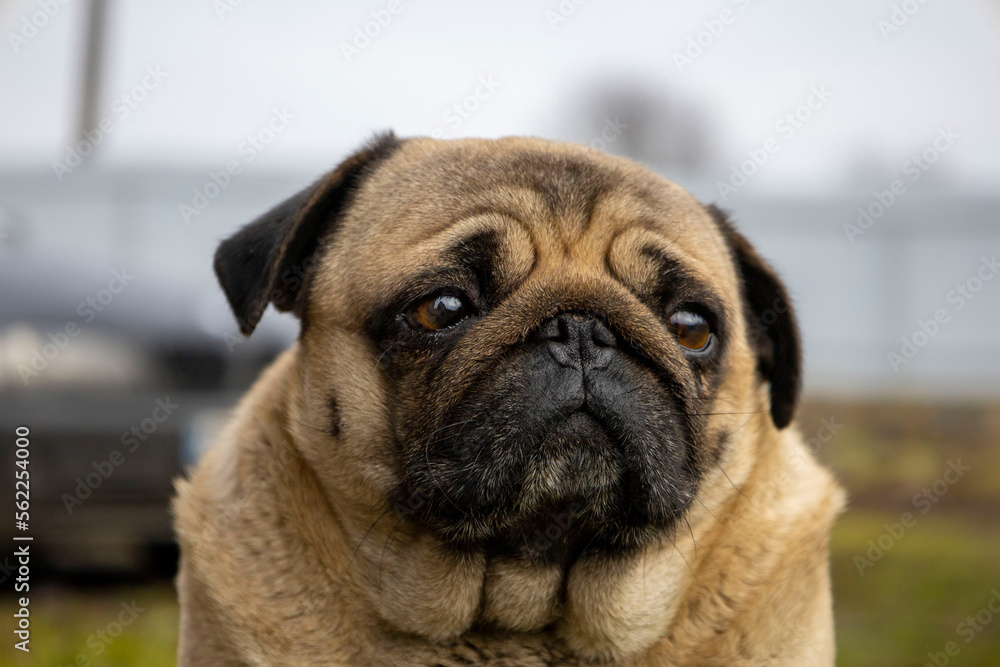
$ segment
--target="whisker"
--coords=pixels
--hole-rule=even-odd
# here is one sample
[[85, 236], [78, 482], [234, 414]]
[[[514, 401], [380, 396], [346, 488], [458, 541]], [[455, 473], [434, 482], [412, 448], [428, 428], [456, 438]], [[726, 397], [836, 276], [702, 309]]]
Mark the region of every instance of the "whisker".
[[382, 588], [381, 584], [384, 558], [393, 534], [396, 529], [401, 523], [402, 519], [398, 518], [396, 522], [390, 530], [380, 556], [378, 574], [378, 584], [380, 603], [380, 607], [382, 603]]
[[429, 445], [434, 435], [444, 429], [470, 422], [472, 419], [461, 422], [454, 423], [437, 429], [426, 439], [424, 447], [425, 455], [425, 461], [428, 473], [432, 478], [436, 486], [449, 503], [459, 510], [463, 515], [467, 515], [467, 512], [453, 501], [444, 490], [436, 476], [431, 465], [429, 457]]
[[285, 416], [288, 420], [303, 427], [322, 433], [326, 435], [331, 435], [329, 430], [318, 428], [305, 423], [294, 419], [289, 416]]
[[362, 537], [354, 551], [351, 559], [346, 570], [349, 572], [358, 553], [364, 541], [368, 536], [376, 525], [391, 511], [391, 507], [387, 507], [385, 511], [371, 524]]

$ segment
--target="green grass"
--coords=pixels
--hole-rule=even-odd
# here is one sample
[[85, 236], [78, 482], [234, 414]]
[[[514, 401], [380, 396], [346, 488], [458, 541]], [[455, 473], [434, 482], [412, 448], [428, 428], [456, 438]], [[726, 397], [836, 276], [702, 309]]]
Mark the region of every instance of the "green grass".
[[946, 643], [954, 640], [962, 652], [948, 663], [960, 666], [1000, 665], [1000, 615], [969, 643], [956, 632], [956, 625], [985, 607], [995, 589], [1000, 590], [1000, 526], [995, 522], [979, 522], [934, 511], [922, 516], [880, 559], [860, 575], [853, 557], [866, 555], [869, 540], [877, 540], [884, 530], [883, 524], [897, 522], [901, 513], [913, 507], [902, 507], [899, 513], [858, 509], [845, 515], [835, 529], [832, 542], [832, 567], [840, 665], [878, 665], [882, 667], [918, 667], [928, 662], [927, 653], [943, 651]]
[[[8, 644], [0, 653], [0, 664], [21, 667], [132, 667], [164, 667], [176, 665], [176, 648], [178, 625], [178, 612], [173, 589], [166, 584], [124, 589], [106, 589], [90, 592], [71, 591], [54, 588], [43, 588], [30, 596], [31, 631], [30, 654], [24, 654]], [[114, 639], [108, 635], [118, 633], [119, 618], [124, 612], [122, 604], [132, 604], [143, 610]], [[6, 619], [12, 619], [16, 602], [12, 596], [0, 597], [0, 614]]]
[[[969, 644], [956, 626], [983, 609], [1000, 585], [1000, 451], [1000, 405], [919, 405], [811, 404], [799, 420], [806, 438], [816, 430], [819, 418], [835, 414], [844, 429], [820, 451], [820, 457], [835, 471], [851, 497], [851, 505], [834, 530], [831, 548], [839, 666], [921, 667], [929, 662], [928, 653], [941, 653], [948, 642], [955, 642], [961, 653], [948, 659], [948, 666], [1000, 666], [1000, 617], [993, 619]], [[883, 524], [895, 524], [906, 511], [917, 519], [879, 560], [859, 574], [854, 556], [866, 557], [869, 540], [877, 541], [885, 531]], [[914, 495], [943, 479], [950, 460], [969, 467], [924, 515], [913, 503]]]

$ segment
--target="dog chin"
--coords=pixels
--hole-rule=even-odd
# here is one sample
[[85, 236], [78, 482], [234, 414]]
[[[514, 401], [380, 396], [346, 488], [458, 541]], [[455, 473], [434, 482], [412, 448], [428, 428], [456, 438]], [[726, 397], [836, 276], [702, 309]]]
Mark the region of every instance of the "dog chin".
[[531, 456], [531, 460], [526, 467], [520, 505], [526, 508], [571, 502], [606, 503], [610, 497], [619, 492], [626, 469], [621, 449], [617, 446], [612, 437], [589, 412], [578, 411], [560, 420], [550, 428]]

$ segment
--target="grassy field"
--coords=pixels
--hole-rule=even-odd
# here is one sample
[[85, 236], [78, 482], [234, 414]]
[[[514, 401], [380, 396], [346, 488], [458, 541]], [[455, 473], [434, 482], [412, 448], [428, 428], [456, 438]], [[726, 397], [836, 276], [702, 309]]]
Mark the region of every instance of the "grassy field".
[[[1000, 442], [1000, 409], [983, 407], [930, 408], [919, 406], [865, 408], [813, 402], [804, 410], [800, 423], [806, 439], [819, 432], [820, 420], [833, 418], [837, 433], [819, 448], [819, 455], [835, 469], [852, 496], [851, 505], [834, 530], [831, 549], [840, 666], [917, 667], [931, 663], [928, 654], [936, 654], [940, 665], [949, 642], [955, 642], [948, 666], [1000, 666], [1000, 619], [986, 609], [993, 595], [1000, 605]], [[33, 639], [30, 659], [0, 657], [1, 664], [55, 667], [96, 665], [158, 667], [175, 664], [177, 609], [169, 584], [94, 590], [44, 589], [32, 598]], [[119, 632], [116, 624], [133, 602], [141, 611]], [[14, 603], [10, 596], [0, 598], [0, 614], [9, 619]], [[914, 498], [926, 488], [924, 500]], [[904, 513], [913, 516], [903, 526]]]
[[[30, 655], [9, 650], [8, 639], [0, 657], [0, 664], [33, 667], [164, 667], [176, 665], [176, 650], [178, 615], [174, 592], [168, 584], [126, 588], [104, 589], [91, 591], [71, 590], [53, 587], [43, 588], [31, 598], [32, 637]], [[10, 618], [14, 610], [13, 598], [5, 597], [1, 606], [3, 618]]]
[[[851, 496], [850, 505], [834, 530], [831, 547], [839, 665], [918, 667], [932, 663], [928, 654], [934, 654], [940, 666], [1000, 666], [1000, 617], [994, 618], [986, 606], [1000, 586], [1000, 412], [999, 406], [855, 406], [812, 402], [802, 413], [799, 426], [807, 439], [818, 433], [822, 418], [840, 425], [837, 434], [819, 449], [818, 456], [834, 469]], [[944, 654], [948, 642], [954, 642], [952, 657]], [[973, 625], [959, 625], [979, 614]], [[1000, 594], [992, 607], [1000, 608]]]
[[[1000, 590], [1000, 531], [995, 523], [991, 526], [956, 516], [926, 516], [910, 529], [880, 559], [860, 573], [854, 556], [865, 557], [869, 541], [883, 533], [883, 524], [897, 522], [900, 516], [881, 512], [859, 511], [847, 514], [839, 524], [833, 538], [833, 577], [839, 652], [838, 664], [889, 667], [913, 667], [928, 663], [928, 653], [944, 652], [947, 642], [955, 642], [961, 652], [949, 660], [949, 665], [1000, 666], [1000, 616], [982, 627], [982, 631], [970, 636], [970, 631], [957, 632], [958, 625], [986, 607], [995, 590]], [[1000, 608], [999, 597], [993, 608]]]

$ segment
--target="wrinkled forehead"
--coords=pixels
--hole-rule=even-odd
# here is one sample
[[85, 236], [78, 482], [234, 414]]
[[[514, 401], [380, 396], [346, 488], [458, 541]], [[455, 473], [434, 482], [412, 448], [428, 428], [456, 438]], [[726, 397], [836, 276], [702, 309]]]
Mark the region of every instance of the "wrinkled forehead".
[[633, 269], [636, 256], [656, 255], [727, 291], [738, 289], [726, 242], [705, 208], [681, 188], [627, 160], [608, 156], [587, 148], [532, 139], [438, 141], [427, 139], [410, 139], [364, 183], [340, 230], [338, 248], [328, 268], [345, 278], [363, 276], [364, 284], [380, 291], [395, 289], [393, 284], [438, 265], [490, 253], [503, 256], [506, 271], [525, 275], [536, 270], [571, 271], [575, 273], [617, 273]]

